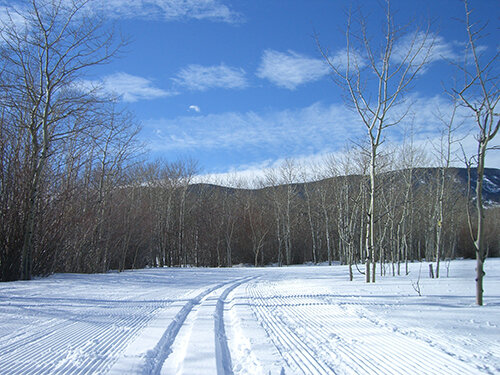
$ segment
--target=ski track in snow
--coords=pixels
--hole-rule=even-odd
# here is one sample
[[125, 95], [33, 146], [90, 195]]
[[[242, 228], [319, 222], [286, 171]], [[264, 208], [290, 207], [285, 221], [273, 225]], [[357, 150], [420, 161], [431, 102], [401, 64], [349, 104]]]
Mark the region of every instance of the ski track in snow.
[[[170, 325], [163, 335], [154, 351], [157, 355], [149, 357], [145, 365], [145, 372], [153, 374], [159, 374], [170, 373], [170, 369], [167, 368], [163, 369], [166, 359], [173, 351], [171, 348], [175, 341], [179, 332], [183, 327], [190, 330], [189, 339], [199, 314], [202, 319], [213, 318], [214, 333], [217, 337], [213, 339], [214, 349], [208, 352], [208, 365], [213, 364], [219, 374], [232, 374], [231, 369], [231, 362], [225, 335], [223, 317], [223, 307], [224, 301], [231, 290], [254, 277], [247, 277], [236, 281], [226, 288], [220, 296], [216, 296], [216, 310], [210, 314], [213, 306], [209, 297], [229, 283], [220, 284], [206, 290], [199, 294], [185, 305], [175, 317]], [[189, 346], [190, 342], [179, 344], [184, 345], [183, 354], [191, 353]], [[194, 313], [194, 322], [190, 323], [189, 327], [185, 324], [188, 317]], [[197, 367], [207, 370], [207, 364], [201, 365], [201, 361], [197, 361]], [[200, 314], [201, 309], [207, 309], [209, 314]], [[200, 350], [194, 350], [198, 355]], [[216, 373], [211, 370], [206, 373]]]
[[230, 375], [357, 374], [500, 374], [500, 297], [490, 292], [500, 287], [500, 261], [489, 260], [487, 305], [481, 308], [472, 306], [474, 285], [467, 280], [473, 275], [472, 263], [456, 262], [460, 276], [437, 280], [421, 280], [424, 293], [436, 290], [433, 295], [415, 297], [410, 279], [385, 277], [375, 285], [346, 281], [346, 269], [341, 267], [319, 267], [204, 269], [159, 269], [100, 275], [60, 275], [33, 281], [0, 284], [0, 375], [83, 374], [201, 375], [206, 374]]
[[215, 350], [217, 373], [225, 375], [233, 375], [232, 364], [225, 327], [224, 318], [224, 305], [229, 294], [235, 289], [245, 282], [248, 282], [255, 277], [251, 277], [239, 282], [235, 283], [226, 289], [218, 299], [216, 305], [216, 310], [214, 316], [215, 319], [214, 326], [216, 337]]

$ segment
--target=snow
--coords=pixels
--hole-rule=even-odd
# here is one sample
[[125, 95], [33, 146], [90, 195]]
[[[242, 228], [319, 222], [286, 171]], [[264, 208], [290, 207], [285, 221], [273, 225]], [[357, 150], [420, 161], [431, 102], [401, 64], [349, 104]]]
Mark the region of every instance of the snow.
[[500, 192], [500, 186], [499, 186], [493, 181], [486, 176], [484, 176], [483, 179], [483, 185], [489, 193], [496, 194]]
[[474, 306], [474, 260], [452, 261], [446, 278], [446, 266], [442, 263], [441, 279], [430, 279], [423, 272], [419, 281], [421, 296], [415, 290], [420, 268], [427, 271], [427, 264], [411, 263], [409, 276], [379, 276], [376, 284], [365, 284], [363, 275], [357, 274], [353, 282], [348, 281], [348, 269], [344, 266], [298, 266], [277, 268], [187, 269], [174, 268], [152, 269], [93, 275], [61, 274], [28, 282], [22, 281], [0, 284], [0, 374], [403, 374], [500, 374], [500, 259], [487, 259], [486, 264], [485, 307]]

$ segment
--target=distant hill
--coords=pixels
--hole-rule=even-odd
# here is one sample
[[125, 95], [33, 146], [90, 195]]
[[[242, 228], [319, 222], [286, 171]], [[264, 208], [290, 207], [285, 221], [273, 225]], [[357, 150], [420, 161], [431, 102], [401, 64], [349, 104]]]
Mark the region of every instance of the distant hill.
[[[500, 205], [500, 169], [490, 168], [485, 168], [485, 172], [483, 186], [483, 198], [486, 203], [492, 205]], [[462, 184], [466, 187], [468, 178], [467, 173], [467, 169], [463, 168], [454, 168], [453, 170], [455, 171]], [[476, 169], [471, 170], [471, 187], [475, 197], [475, 191], [477, 176]]]
[[[483, 198], [486, 205], [493, 206], [500, 205], [500, 169], [492, 168], [485, 168], [485, 172], [483, 188]], [[256, 189], [244, 189], [221, 186], [210, 184], [198, 183], [200, 184], [194, 184], [189, 187], [189, 191], [194, 192], [217, 192], [225, 192], [229, 195], [237, 192], [250, 194], [269, 189], [268, 187]], [[438, 168], [427, 168], [415, 168], [415, 187], [432, 182], [438, 175]], [[449, 168], [448, 172], [453, 178], [459, 191], [462, 191], [465, 197], [467, 192], [468, 174], [466, 168]], [[475, 168], [471, 172], [471, 196], [474, 200], [477, 175]], [[303, 195], [304, 187], [304, 183], [295, 183], [294, 185], [299, 195]], [[402, 171], [384, 172], [384, 176], [392, 176], [397, 178], [397, 174]], [[351, 175], [346, 178], [359, 180], [361, 176], [357, 175]], [[312, 186], [326, 180], [320, 181], [312, 181], [307, 184]], [[335, 180], [345, 177], [333, 177], [327, 180]]]

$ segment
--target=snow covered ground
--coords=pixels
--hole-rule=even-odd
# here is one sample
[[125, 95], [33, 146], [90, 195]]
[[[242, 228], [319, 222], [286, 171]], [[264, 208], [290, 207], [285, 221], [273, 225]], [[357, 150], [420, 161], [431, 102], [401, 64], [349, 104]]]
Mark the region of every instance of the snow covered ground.
[[0, 374], [343, 374], [500, 374], [500, 259], [487, 259], [486, 264], [485, 307], [474, 306], [474, 261], [451, 261], [448, 278], [443, 264], [441, 279], [428, 279], [427, 264], [423, 264], [420, 285], [421, 296], [414, 290], [421, 264], [412, 264], [409, 276], [379, 278], [376, 284], [365, 284], [359, 273], [353, 282], [347, 281], [347, 268], [343, 266], [302, 266], [283, 268], [182, 269], [154, 269], [94, 275], [57, 275], [28, 282], [0, 283]]

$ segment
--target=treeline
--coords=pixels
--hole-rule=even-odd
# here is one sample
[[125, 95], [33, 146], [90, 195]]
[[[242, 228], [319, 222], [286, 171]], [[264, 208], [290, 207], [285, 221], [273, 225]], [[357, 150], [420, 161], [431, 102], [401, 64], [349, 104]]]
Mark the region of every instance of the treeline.
[[[266, 177], [251, 183], [264, 185], [259, 188], [236, 188], [192, 182], [197, 170], [194, 162], [162, 162], [127, 164], [120, 156], [125, 150], [115, 145], [106, 147], [95, 139], [83, 148], [87, 152], [80, 154], [57, 153], [43, 177], [33, 230], [32, 251], [33, 275], [45, 275], [56, 272], [104, 272], [108, 270], [169, 266], [230, 266], [241, 263], [257, 265], [338, 262], [351, 265], [351, 278], [358, 272], [355, 265], [364, 261], [369, 180], [367, 175], [339, 176], [341, 163], [326, 169], [334, 174], [314, 182], [301, 182], [302, 170], [290, 161], [267, 173]], [[457, 180], [456, 169], [443, 171], [439, 168], [412, 168], [382, 173], [379, 178], [377, 206], [380, 214], [376, 219], [376, 258], [379, 273], [399, 274], [406, 272], [406, 262], [424, 259], [431, 261], [460, 257], [474, 257], [474, 250], [467, 223], [465, 185]], [[23, 246], [30, 173], [29, 164], [22, 163], [22, 153], [3, 152], [2, 179], [1, 280], [15, 280], [22, 276]], [[500, 209], [491, 208], [486, 211], [488, 216], [486, 234], [490, 257], [499, 255], [497, 226], [500, 221]], [[440, 219], [439, 200], [442, 195], [444, 216]], [[441, 189], [440, 176], [444, 176], [444, 194]]]
[[[241, 263], [259, 265], [275, 264], [285, 265], [309, 262], [338, 262], [353, 266], [366, 258], [366, 209], [368, 202], [369, 179], [367, 175], [333, 176], [314, 182], [300, 182], [302, 171], [288, 160], [279, 168], [268, 172], [265, 178], [250, 185], [261, 184], [266, 186], [258, 189], [232, 188], [207, 184], [188, 184], [192, 179], [192, 163], [161, 164], [157, 163], [147, 165], [148, 175], [154, 177], [141, 180], [141, 184], [122, 190], [122, 194], [128, 194], [126, 201], [137, 209], [136, 214], [124, 222], [136, 222], [137, 234], [133, 236], [135, 243], [127, 252], [113, 251], [116, 257], [110, 268], [137, 266], [229, 266]], [[385, 267], [379, 267], [379, 273], [399, 274], [406, 271], [406, 262], [424, 259], [436, 261], [439, 274], [439, 260], [460, 257], [474, 257], [474, 252], [466, 213], [468, 204], [464, 184], [456, 182], [456, 170], [435, 168], [412, 168], [382, 173], [377, 188], [377, 207], [380, 214], [375, 219], [376, 261]], [[489, 225], [486, 234], [490, 257], [498, 255], [498, 234], [495, 228], [499, 221], [499, 209], [487, 209]], [[135, 203], [130, 202], [131, 196], [136, 199]], [[138, 253], [137, 248], [145, 250]]]

